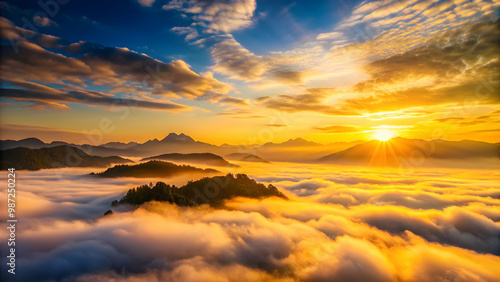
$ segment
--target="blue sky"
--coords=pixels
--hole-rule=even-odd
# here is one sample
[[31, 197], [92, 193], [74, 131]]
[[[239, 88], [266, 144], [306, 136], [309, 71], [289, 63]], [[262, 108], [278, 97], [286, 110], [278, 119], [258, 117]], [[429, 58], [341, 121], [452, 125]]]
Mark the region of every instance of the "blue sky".
[[[182, 59], [187, 61], [197, 71], [204, 71], [210, 64], [211, 59], [206, 51], [185, 42], [183, 37], [174, 33], [170, 29], [177, 26], [189, 26], [193, 21], [188, 18], [183, 18], [179, 12], [160, 8], [170, 1], [157, 1], [150, 7], [144, 7], [136, 1], [88, 0], [90, 1], [70, 1], [66, 4], [60, 6], [59, 11], [52, 19], [58, 26], [37, 27], [41, 32], [63, 38], [71, 42], [86, 41], [107, 46], [125, 47], [140, 52], [144, 52], [153, 57], [161, 60]], [[258, 19], [250, 28], [236, 31], [232, 34], [239, 42], [257, 54], [265, 54], [270, 51], [278, 51], [291, 48], [312, 39], [316, 34], [327, 32], [340, 20], [345, 12], [351, 10], [359, 1], [287, 1], [260, 1], [254, 13]], [[14, 8], [3, 10], [3, 16], [19, 26], [23, 25], [22, 17], [32, 18], [35, 13], [44, 11], [37, 1], [4, 1], [12, 7], [16, 7], [23, 11]]]

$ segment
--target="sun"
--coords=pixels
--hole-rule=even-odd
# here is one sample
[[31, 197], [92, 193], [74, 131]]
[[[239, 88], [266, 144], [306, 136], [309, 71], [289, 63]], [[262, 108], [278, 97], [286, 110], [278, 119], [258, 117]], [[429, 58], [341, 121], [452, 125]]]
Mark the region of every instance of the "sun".
[[389, 130], [385, 129], [381, 129], [374, 132], [374, 138], [380, 141], [387, 141], [393, 137], [394, 137], [395, 134], [394, 131]]

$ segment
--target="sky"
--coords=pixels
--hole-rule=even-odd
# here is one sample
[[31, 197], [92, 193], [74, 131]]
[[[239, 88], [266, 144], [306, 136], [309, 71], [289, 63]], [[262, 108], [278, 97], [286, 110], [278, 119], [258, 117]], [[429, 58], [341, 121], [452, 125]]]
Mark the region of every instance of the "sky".
[[1, 49], [0, 139], [39, 138], [46, 142], [60, 140], [78, 143], [121, 141], [145, 141], [166, 136], [170, 132], [185, 133], [197, 140], [218, 144], [262, 144], [268, 142], [280, 142], [299, 137], [322, 143], [373, 139], [382, 129], [406, 138], [459, 140], [468, 139], [500, 143], [499, 47], [500, 33], [498, 18], [499, 0], [395, 1], [355, 1], [153, 0], [96, 1], [44, 0], [38, 1], [1, 1]]

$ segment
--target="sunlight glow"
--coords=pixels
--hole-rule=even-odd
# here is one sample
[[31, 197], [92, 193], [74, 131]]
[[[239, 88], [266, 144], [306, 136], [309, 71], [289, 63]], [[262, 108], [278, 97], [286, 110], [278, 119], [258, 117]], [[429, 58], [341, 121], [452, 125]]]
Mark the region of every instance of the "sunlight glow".
[[387, 141], [392, 138], [393, 138], [395, 134], [394, 131], [385, 129], [381, 129], [374, 132], [374, 138], [380, 141]]

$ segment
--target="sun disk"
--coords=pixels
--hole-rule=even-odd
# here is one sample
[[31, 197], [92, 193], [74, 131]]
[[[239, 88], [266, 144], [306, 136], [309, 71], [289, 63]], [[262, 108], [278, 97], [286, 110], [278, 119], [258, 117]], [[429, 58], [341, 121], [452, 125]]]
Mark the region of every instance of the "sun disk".
[[393, 137], [394, 136], [394, 132], [390, 130], [384, 129], [380, 130], [377, 130], [374, 135], [375, 139], [379, 140], [380, 141], [387, 141]]

